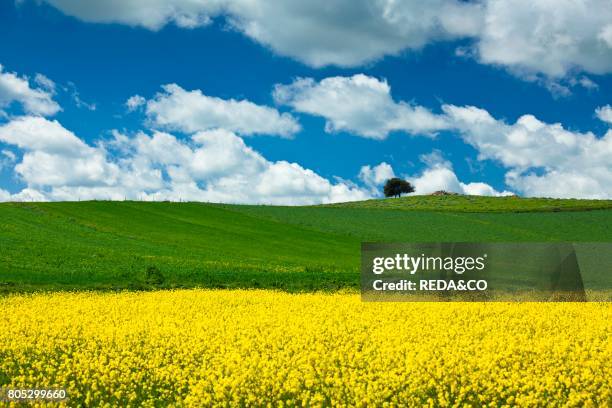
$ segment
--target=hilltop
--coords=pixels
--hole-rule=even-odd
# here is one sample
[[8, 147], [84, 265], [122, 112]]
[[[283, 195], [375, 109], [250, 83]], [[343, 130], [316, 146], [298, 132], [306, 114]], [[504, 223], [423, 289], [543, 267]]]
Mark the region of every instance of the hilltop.
[[407, 196], [399, 198], [375, 199], [364, 201], [325, 205], [331, 207], [410, 210], [433, 211], [478, 212], [535, 212], [582, 211], [589, 210], [612, 209], [612, 200], [555, 199], [551, 198], [524, 198], [516, 196], [492, 197], [461, 195], [422, 195], [418, 196]]

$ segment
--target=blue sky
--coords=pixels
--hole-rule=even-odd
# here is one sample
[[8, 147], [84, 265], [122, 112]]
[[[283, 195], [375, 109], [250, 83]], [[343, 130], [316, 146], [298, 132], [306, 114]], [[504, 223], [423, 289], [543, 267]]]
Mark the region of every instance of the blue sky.
[[[338, 1], [331, 7], [289, 5], [271, 10], [228, 0], [215, 7], [184, 2], [126, 0], [126, 10], [109, 0], [0, 2], [0, 110], [0, 200], [41, 199], [131, 198], [280, 203], [294, 204], [374, 197], [382, 181], [393, 174], [410, 179], [423, 195], [441, 188], [462, 193], [604, 198], [612, 196], [612, 136], [607, 137], [612, 119], [610, 93], [612, 86], [612, 28], [606, 1], [584, 1], [584, 15], [562, 5], [556, 10], [539, 7], [515, 15], [504, 13], [503, 1], [477, 2], [435, 1], [423, 8], [406, 1], [406, 8], [378, 10]], [[28, 109], [28, 97], [41, 101], [50, 109]], [[125, 101], [139, 94], [141, 103], [129, 110]], [[180, 153], [173, 159], [162, 159], [158, 150]], [[179, 91], [163, 91], [165, 84], [176, 84]], [[526, 32], [524, 39], [502, 33]], [[489, 119], [474, 120], [474, 109]], [[229, 100], [246, 101], [251, 105], [227, 104]], [[37, 73], [52, 82], [45, 85]], [[272, 121], [260, 130], [260, 122]]]

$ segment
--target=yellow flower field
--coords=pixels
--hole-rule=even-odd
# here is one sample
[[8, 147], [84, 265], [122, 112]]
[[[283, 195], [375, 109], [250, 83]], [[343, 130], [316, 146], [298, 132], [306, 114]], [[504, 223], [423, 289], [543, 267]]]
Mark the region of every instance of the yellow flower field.
[[260, 405], [269, 402], [274, 406], [310, 405], [385, 406], [405, 405], [458, 406], [471, 405], [510, 406], [607, 406], [611, 404], [612, 353], [611, 336], [612, 306], [604, 303], [569, 304], [531, 303], [362, 303], [357, 294], [289, 294], [271, 291], [185, 290], [119, 294], [67, 293], [10, 296], [0, 299], [0, 386], [15, 388], [64, 387], [70, 398], [66, 405], [148, 406], [159, 405], [199, 406]]

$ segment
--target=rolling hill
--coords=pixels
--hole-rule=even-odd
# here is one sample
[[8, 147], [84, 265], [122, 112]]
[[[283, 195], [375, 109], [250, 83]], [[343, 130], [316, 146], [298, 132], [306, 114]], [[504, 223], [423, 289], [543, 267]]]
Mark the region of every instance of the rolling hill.
[[[361, 241], [477, 241], [501, 242], [580, 241], [612, 241], [612, 201], [561, 200], [443, 196], [429, 196], [318, 206], [295, 207], [155, 202], [118, 202], [0, 203], [0, 291], [5, 293], [19, 291], [67, 289], [144, 289], [154, 287], [211, 287], [215, 288], [248, 287], [275, 288], [294, 291], [357, 287]], [[161, 272], [163, 279], [152, 284], [147, 270], [153, 267]]]
[[604, 209], [612, 209], [612, 200], [555, 199], [551, 198], [523, 198], [515, 196], [495, 197], [460, 195], [425, 195], [423, 196], [407, 196], [399, 198], [383, 199], [374, 199], [365, 201], [330, 204], [326, 206], [341, 208], [360, 208], [385, 209], [462, 212], [535, 212], [582, 211]]

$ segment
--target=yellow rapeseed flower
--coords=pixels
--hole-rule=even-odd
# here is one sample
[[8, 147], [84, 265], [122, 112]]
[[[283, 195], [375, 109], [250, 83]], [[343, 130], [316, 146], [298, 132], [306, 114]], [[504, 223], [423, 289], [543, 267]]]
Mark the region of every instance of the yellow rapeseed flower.
[[260, 290], [184, 290], [140, 293], [64, 293], [8, 296], [0, 300], [0, 386], [12, 388], [65, 388], [70, 399], [62, 405], [113, 406], [331, 406], [591, 406], [611, 406], [612, 350], [612, 306], [605, 303], [362, 303], [357, 294], [293, 294]]

